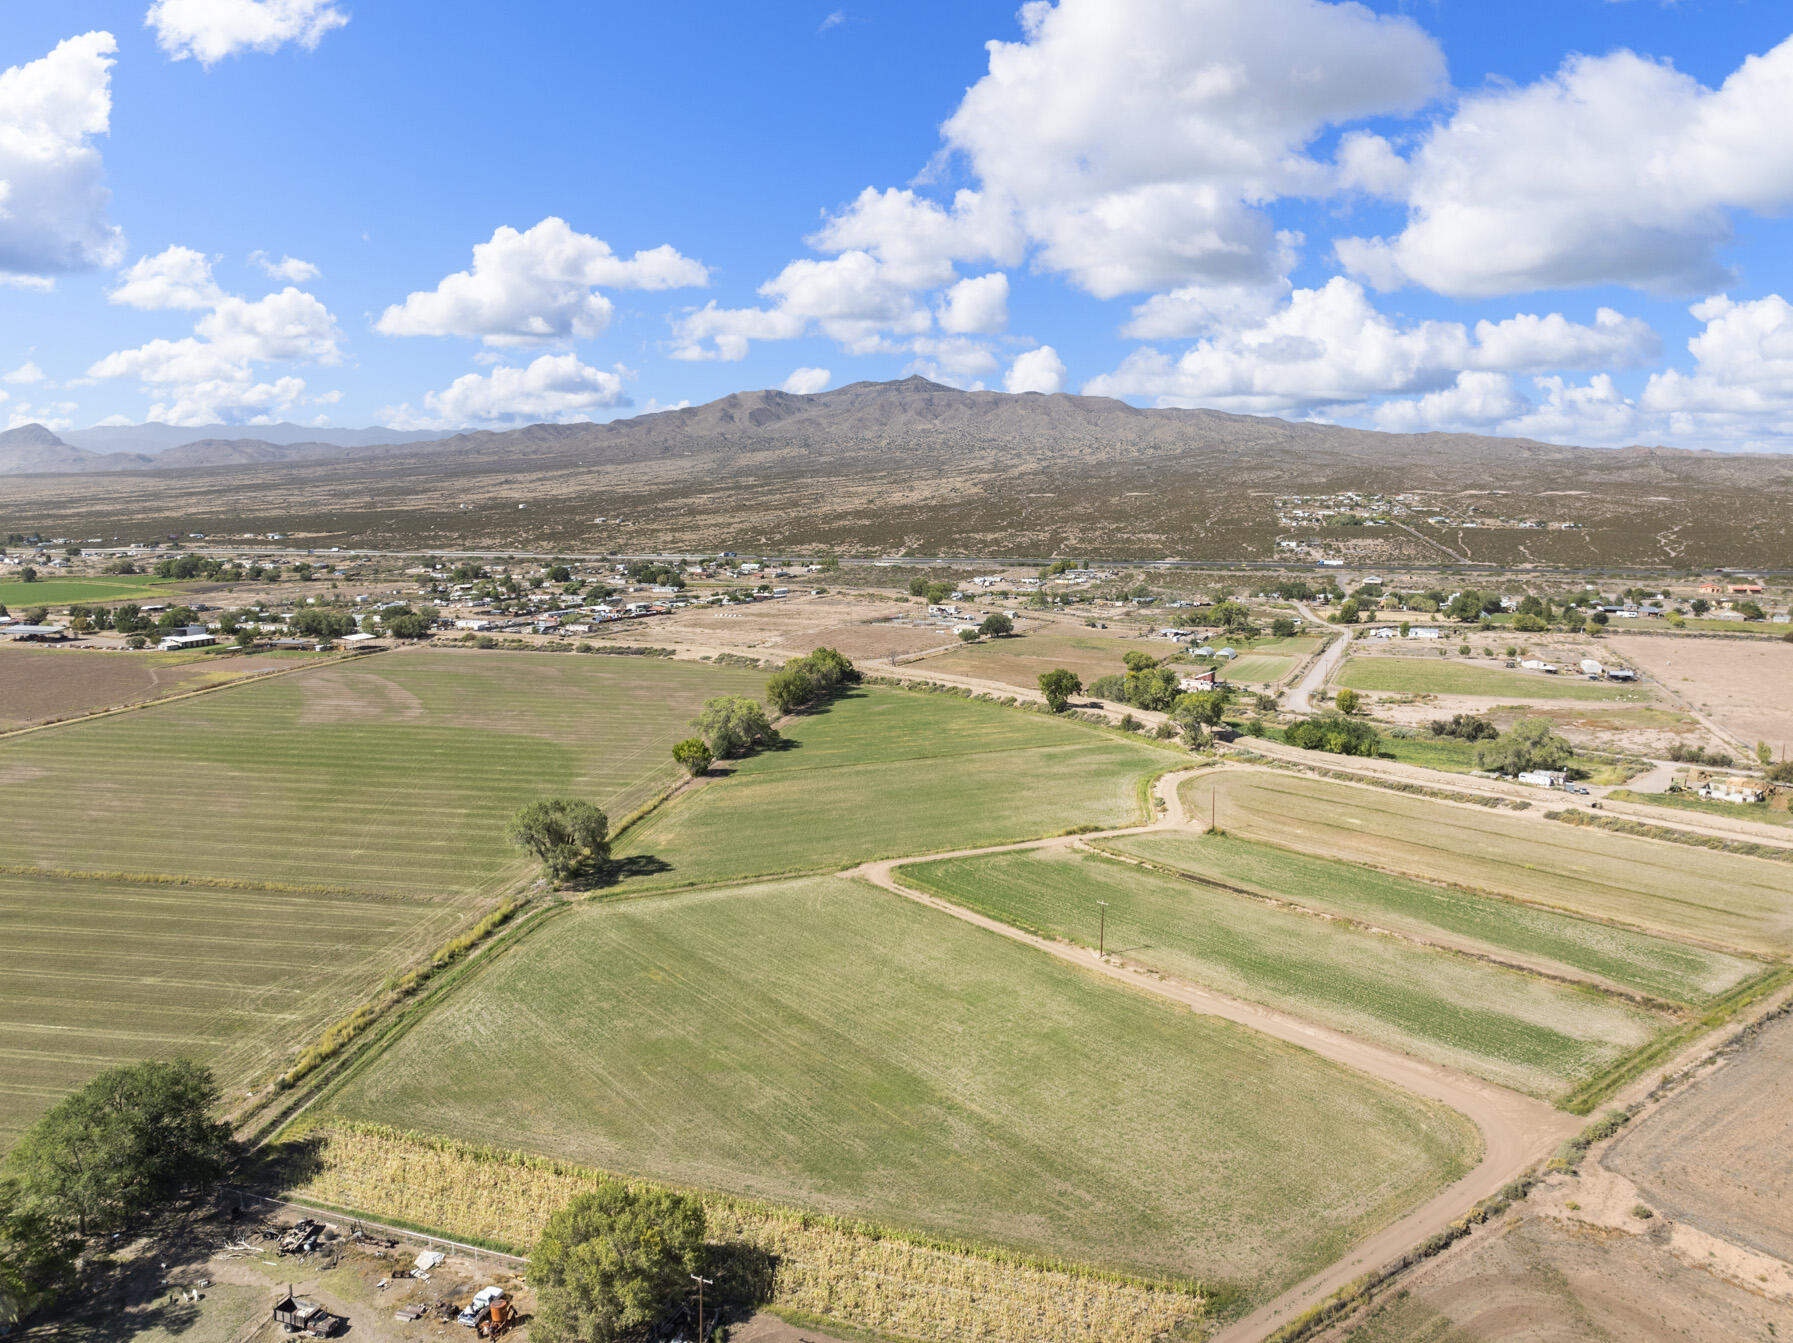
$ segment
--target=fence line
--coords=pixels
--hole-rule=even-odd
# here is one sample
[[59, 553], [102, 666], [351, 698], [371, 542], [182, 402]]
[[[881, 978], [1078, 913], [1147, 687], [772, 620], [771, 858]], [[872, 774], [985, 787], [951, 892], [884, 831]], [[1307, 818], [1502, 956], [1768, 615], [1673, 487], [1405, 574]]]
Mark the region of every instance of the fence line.
[[335, 1209], [289, 1200], [278, 1199], [229, 1186], [221, 1186], [222, 1191], [235, 1196], [241, 1208], [247, 1203], [297, 1210], [318, 1217], [350, 1222], [361, 1227], [387, 1233], [402, 1240], [421, 1241], [472, 1255], [476, 1261], [486, 1258], [527, 1266], [528, 1258], [484, 1247], [455, 1241], [409, 1228], [389, 1225]]

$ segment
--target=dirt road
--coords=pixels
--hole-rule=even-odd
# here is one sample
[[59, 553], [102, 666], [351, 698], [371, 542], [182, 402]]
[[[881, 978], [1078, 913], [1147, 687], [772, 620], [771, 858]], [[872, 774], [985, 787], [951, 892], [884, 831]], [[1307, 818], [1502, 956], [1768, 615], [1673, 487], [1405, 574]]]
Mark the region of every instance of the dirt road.
[[[1583, 1121], [1545, 1103], [1453, 1070], [1322, 1027], [1297, 1017], [1136, 967], [1115, 956], [1099, 957], [1094, 950], [1043, 938], [905, 886], [895, 872], [902, 864], [934, 858], [1072, 845], [1094, 836], [1068, 837], [864, 864], [848, 873], [884, 889], [1087, 970], [1210, 1016], [1218, 1017], [1285, 1041], [1417, 1095], [1445, 1104], [1471, 1119], [1482, 1135], [1483, 1151], [1475, 1168], [1426, 1203], [1354, 1247], [1348, 1255], [1215, 1335], [1209, 1343], [1252, 1343], [1364, 1272], [1388, 1262], [1459, 1217], [1579, 1129]], [[1187, 826], [1177, 786], [1197, 771], [1179, 771], [1158, 780], [1157, 794], [1164, 811], [1149, 825], [1104, 833], [1117, 834]]]
[[[1314, 693], [1322, 688], [1330, 676], [1349, 651], [1350, 639], [1347, 635], [1334, 640], [1316, 657], [1302, 676], [1288, 691], [1286, 707], [1289, 712], [1303, 714], [1312, 712], [1312, 698]], [[1297, 608], [1304, 618], [1331, 632], [1331, 628], [1304, 605], [1297, 603]]]

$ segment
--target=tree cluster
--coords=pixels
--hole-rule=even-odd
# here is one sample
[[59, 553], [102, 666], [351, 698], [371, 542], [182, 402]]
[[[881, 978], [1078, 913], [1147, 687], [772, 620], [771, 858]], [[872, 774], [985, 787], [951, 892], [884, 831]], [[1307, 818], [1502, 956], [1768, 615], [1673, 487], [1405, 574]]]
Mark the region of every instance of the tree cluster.
[[1285, 729], [1284, 738], [1289, 745], [1343, 755], [1373, 757], [1378, 753], [1380, 739], [1375, 729], [1366, 720], [1349, 718], [1341, 714], [1329, 714], [1308, 718]]
[[735, 758], [758, 746], [768, 745], [779, 739], [763, 707], [757, 700], [742, 696], [719, 696], [706, 701], [696, 722], [701, 736], [708, 744], [714, 758], [723, 759]]
[[558, 883], [590, 872], [607, 860], [610, 850], [607, 817], [602, 810], [585, 801], [554, 799], [527, 804], [513, 815], [505, 835], [512, 844], [534, 855], [541, 862], [547, 876]]
[[1476, 761], [1478, 768], [1506, 775], [1513, 775], [1534, 770], [1560, 770], [1565, 768], [1573, 754], [1573, 747], [1566, 739], [1555, 733], [1549, 720], [1540, 718], [1520, 719], [1494, 740], [1477, 748]]
[[538, 1297], [530, 1334], [541, 1343], [607, 1343], [644, 1334], [692, 1289], [691, 1276], [703, 1270], [706, 1222], [703, 1206], [696, 1197], [667, 1190], [634, 1188], [608, 1180], [591, 1193], [579, 1195], [550, 1217], [530, 1258], [529, 1277]]
[[1471, 742], [1494, 739], [1499, 735], [1498, 730], [1489, 719], [1472, 714], [1456, 713], [1449, 719], [1433, 719], [1427, 725], [1428, 730], [1433, 736], [1454, 738]]
[[791, 659], [767, 680], [766, 699], [781, 714], [789, 714], [831, 697], [847, 686], [860, 682], [861, 675], [848, 658], [833, 649], [820, 647], [804, 657]]

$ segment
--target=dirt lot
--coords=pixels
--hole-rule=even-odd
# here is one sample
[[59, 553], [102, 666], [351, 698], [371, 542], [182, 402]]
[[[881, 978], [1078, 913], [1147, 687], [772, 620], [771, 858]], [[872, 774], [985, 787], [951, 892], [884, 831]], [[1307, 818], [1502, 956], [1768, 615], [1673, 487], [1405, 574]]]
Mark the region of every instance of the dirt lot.
[[1617, 1139], [1603, 1164], [1634, 1181], [1646, 1201], [1670, 1215], [1720, 1237], [1793, 1262], [1793, 1016], [1767, 1027], [1674, 1102]]
[[36, 648], [17, 645], [0, 645], [0, 731], [69, 717], [103, 708], [143, 702], [292, 664], [271, 658], [233, 657], [216, 661], [189, 655], [73, 648]]
[[1364, 1317], [1358, 1316], [1320, 1336], [1330, 1343], [1478, 1343], [1482, 1339], [1507, 1343], [1728, 1343], [1793, 1337], [1793, 1304], [1763, 1295], [1682, 1261], [1666, 1247], [1666, 1227], [1636, 1234], [1531, 1214], [1484, 1238], [1479, 1235], [1415, 1272]]
[[1565, 702], [1514, 707], [1489, 698], [1438, 696], [1419, 702], [1379, 702], [1374, 709], [1378, 721], [1421, 728], [1431, 721], [1460, 712], [1486, 715], [1503, 731], [1521, 718], [1547, 718], [1557, 731], [1577, 747], [1621, 754], [1660, 758], [1676, 743], [1712, 747], [1719, 744], [1692, 715], [1670, 708]]
[[1793, 644], [1777, 641], [1657, 636], [1612, 636], [1606, 644], [1749, 745], [1765, 740], [1771, 743], [1780, 757], [1784, 743], [1793, 748], [1793, 705], [1785, 691], [1793, 682]]
[[873, 600], [847, 594], [831, 594], [816, 598], [802, 597], [724, 607], [691, 608], [645, 622], [626, 622], [614, 637], [626, 641], [753, 650], [767, 657], [799, 656], [821, 646], [834, 647], [854, 660], [869, 663], [951, 644], [954, 637], [949, 628], [908, 623], [926, 617], [923, 606], [909, 601]]

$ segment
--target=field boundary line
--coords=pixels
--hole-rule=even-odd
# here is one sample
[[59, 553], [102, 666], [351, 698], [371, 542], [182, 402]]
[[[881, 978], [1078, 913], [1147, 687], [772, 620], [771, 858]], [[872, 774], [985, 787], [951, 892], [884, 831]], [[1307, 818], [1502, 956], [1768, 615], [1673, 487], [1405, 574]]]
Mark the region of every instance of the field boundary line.
[[379, 1222], [348, 1209], [334, 1207], [323, 1202], [277, 1198], [230, 1185], [219, 1185], [219, 1190], [235, 1197], [241, 1207], [245, 1199], [257, 1204], [324, 1214], [330, 1217], [350, 1219], [361, 1226], [412, 1240], [421, 1240], [467, 1253], [479, 1258], [496, 1258], [527, 1266], [529, 1257], [487, 1247], [461, 1242], [413, 1228]]
[[222, 692], [306, 671], [333, 666], [377, 655], [379, 650], [367, 654], [357, 650], [319, 661], [309, 661], [241, 677], [215, 685], [201, 687], [177, 694], [133, 704], [108, 706], [86, 713], [44, 723], [28, 725], [0, 732], [0, 743], [29, 734], [40, 733], [101, 719], [139, 712], [181, 702], [195, 697]]
[[1384, 1262], [1445, 1227], [1551, 1151], [1580, 1127], [1580, 1119], [1521, 1093], [1296, 1017], [1183, 981], [1132, 968], [1117, 958], [1035, 935], [901, 884], [894, 875], [895, 863], [868, 863], [848, 873], [871, 885], [1041, 951], [1070, 964], [1204, 1015], [1216, 1017], [1306, 1050], [1411, 1095], [1441, 1104], [1468, 1118], [1482, 1137], [1483, 1153], [1465, 1174], [1414, 1210], [1350, 1248], [1333, 1263], [1214, 1336], [1209, 1343], [1245, 1343], [1269, 1333], [1274, 1316], [1303, 1309], [1360, 1275], [1366, 1262]]
[[1592, 989], [1650, 1011], [1678, 1018], [1685, 1016], [1692, 1006], [1623, 988], [1596, 976], [1578, 977], [1460, 946], [1381, 926], [1352, 915], [1317, 909], [1288, 897], [1239, 886], [1137, 856], [1119, 853], [1092, 843], [1078, 843], [1074, 847], [1102, 858], [1142, 868], [1160, 875], [1220, 891], [1301, 916], [1341, 924], [1369, 935], [1377, 936], [1575, 988]]

